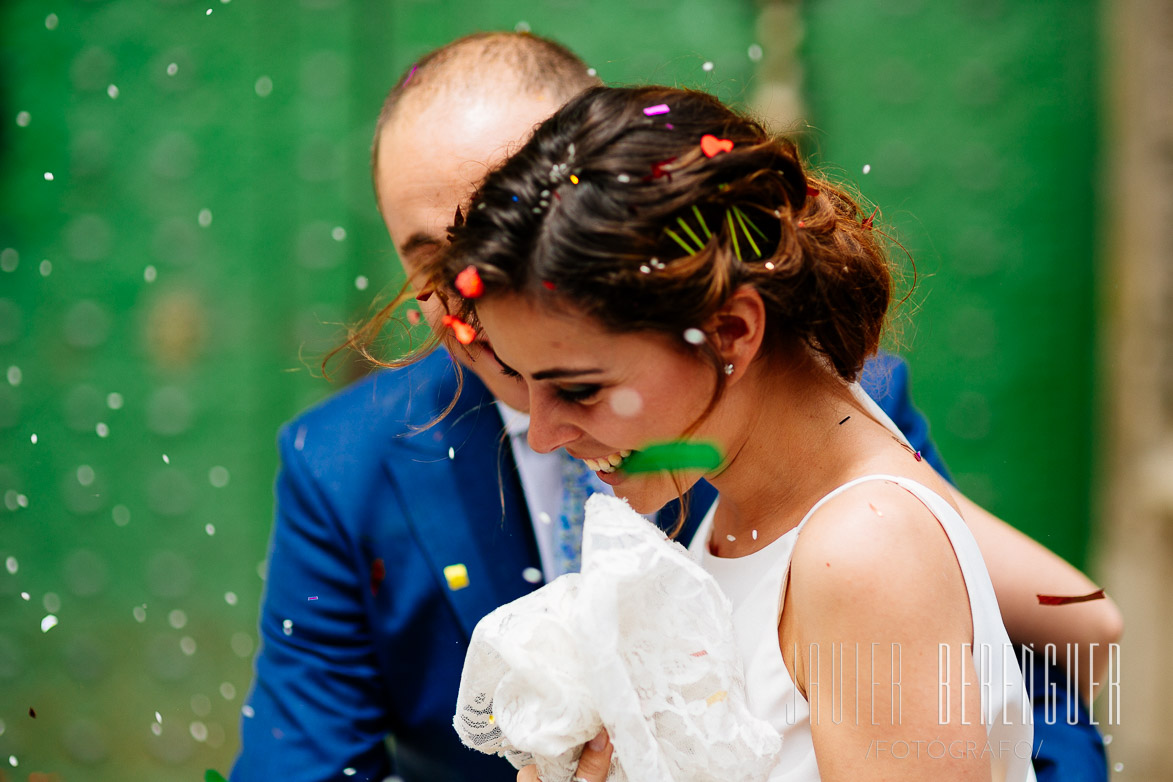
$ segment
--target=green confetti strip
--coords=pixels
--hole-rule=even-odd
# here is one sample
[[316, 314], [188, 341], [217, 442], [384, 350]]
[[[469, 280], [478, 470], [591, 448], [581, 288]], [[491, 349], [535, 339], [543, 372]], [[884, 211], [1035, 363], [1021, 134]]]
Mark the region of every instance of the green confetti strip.
[[227, 782], [224, 776], [214, 769], [207, 769], [204, 778], [205, 782]]
[[717, 468], [722, 462], [721, 454], [716, 447], [709, 443], [699, 442], [675, 441], [650, 446], [634, 453], [621, 464], [620, 469], [627, 474], [636, 474], [666, 471], [699, 470], [709, 471]]

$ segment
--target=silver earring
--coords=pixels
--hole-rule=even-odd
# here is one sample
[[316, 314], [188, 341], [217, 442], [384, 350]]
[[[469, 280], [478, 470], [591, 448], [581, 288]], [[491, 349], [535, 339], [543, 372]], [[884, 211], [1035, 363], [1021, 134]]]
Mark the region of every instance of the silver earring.
[[730, 363], [726, 363], [723, 368], [725, 375], [732, 375], [735, 370], [734, 364]]

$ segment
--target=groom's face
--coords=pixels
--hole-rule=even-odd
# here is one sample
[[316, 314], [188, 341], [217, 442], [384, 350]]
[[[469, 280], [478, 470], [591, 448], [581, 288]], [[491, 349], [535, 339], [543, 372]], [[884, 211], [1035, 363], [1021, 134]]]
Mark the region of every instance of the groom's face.
[[[423, 285], [419, 272], [427, 260], [446, 244], [446, 232], [458, 207], [463, 208], [486, 173], [526, 142], [536, 125], [560, 108], [555, 100], [543, 96], [519, 95], [506, 86], [498, 94], [457, 97], [451, 94], [435, 95], [408, 93], [380, 134], [375, 176], [381, 214], [406, 273], [419, 285]], [[448, 338], [447, 345], [452, 354], [479, 377], [494, 395], [515, 409], [528, 410], [528, 396], [524, 381], [504, 376], [491, 351], [479, 341], [465, 347]], [[421, 303], [421, 310], [434, 330], [442, 330], [439, 320], [444, 313], [438, 296]]]

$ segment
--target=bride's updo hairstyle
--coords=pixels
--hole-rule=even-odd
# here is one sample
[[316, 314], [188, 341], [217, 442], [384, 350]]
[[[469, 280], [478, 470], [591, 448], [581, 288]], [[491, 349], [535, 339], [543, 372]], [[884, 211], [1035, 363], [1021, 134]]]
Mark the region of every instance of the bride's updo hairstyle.
[[[430, 272], [436, 291], [470, 290], [464, 283], [479, 276], [479, 297], [516, 292], [558, 310], [571, 305], [614, 332], [650, 330], [671, 334], [721, 367], [715, 348], [697, 332], [740, 286], [751, 285], [760, 293], [767, 309], [766, 350], [798, 338], [824, 356], [841, 379], [855, 381], [867, 357], [877, 350], [892, 287], [888, 261], [869, 219], [843, 190], [804, 171], [793, 142], [771, 136], [760, 124], [737, 114], [707, 93], [663, 87], [595, 88], [580, 94], [539, 127], [524, 148], [488, 176], [450, 233], [451, 245], [436, 257]], [[477, 298], [448, 298], [449, 309], [475, 328]], [[724, 376], [717, 371], [719, 394]]]

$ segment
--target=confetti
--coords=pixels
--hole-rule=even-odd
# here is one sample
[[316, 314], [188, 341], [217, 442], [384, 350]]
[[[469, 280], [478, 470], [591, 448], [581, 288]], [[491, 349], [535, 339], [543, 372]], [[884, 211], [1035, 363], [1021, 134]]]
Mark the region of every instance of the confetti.
[[625, 173], [617, 174], [617, 180], [622, 183], [628, 183], [632, 180], [629, 175]]
[[706, 700], [706, 704], [710, 706], [714, 704], [725, 700], [727, 696], [727, 691], [718, 691], [709, 696]]
[[874, 220], [879, 211], [878, 206], [870, 216], [865, 219], [862, 223], [863, 227], [870, 230], [873, 226]]
[[28, 712], [28, 713], [30, 717], [35, 719], [37, 716], [36, 712], [34, 708], [30, 706]]
[[[575, 174], [572, 174], [568, 177], [572, 184], [577, 185], [580, 181], [579, 177]], [[560, 197], [556, 192], [555, 195], [559, 197], [560, 201]]]
[[752, 539], [756, 541], [758, 538], [758, 531], [755, 529], [751, 531]]
[[914, 454], [914, 458], [919, 462], [923, 459], [922, 455], [920, 451], [916, 451]]
[[748, 46], [747, 54], [750, 60], [755, 63], [760, 61], [763, 56], [763, 50], [761, 46], [755, 43]]
[[705, 340], [705, 334], [701, 329], [695, 328], [688, 328], [683, 333], [684, 340], [690, 344], [697, 346], [704, 344]]
[[652, 445], [634, 453], [623, 461], [620, 468], [627, 474], [636, 474], [652, 472], [697, 469], [708, 471], [720, 466], [722, 459], [720, 453], [713, 444], [683, 441], [676, 441]]
[[42, 276], [46, 277], [50, 275], [52, 271], [52, 263], [46, 259], [41, 262], [39, 266], [39, 271]]
[[557, 288], [553, 282], [546, 280], [542, 280], [542, 285], [548, 290], [553, 291]]
[[1094, 592], [1083, 595], [1073, 596], [1062, 596], [1038, 594], [1037, 598], [1040, 605], [1056, 606], [1073, 604], [1092, 601], [1106, 598], [1103, 588]]
[[242, 706], [241, 711], [242, 715], [247, 718], [253, 718], [255, 715], [255, 711], [251, 705], [246, 704]]
[[460, 563], [444, 566], [443, 573], [449, 589], [455, 591], [466, 588], [469, 584], [469, 579], [466, 566]]
[[865, 164], [862, 169], [862, 174], [866, 175], [870, 173], [871, 168], [870, 164]]
[[443, 325], [450, 327], [454, 334], [455, 338], [460, 344], [465, 345], [471, 344], [475, 339], [476, 334], [474, 329], [458, 317], [450, 315], [444, 315], [442, 319]]
[[372, 596], [376, 595], [381, 584], [386, 576], [386, 571], [383, 559], [379, 558], [372, 563], [369, 584]]
[[873, 504], [869, 502], [869, 508], [879, 517], [883, 517], [883, 513]]
[[52, 614], [47, 614], [41, 621], [40, 626], [42, 633], [46, 633], [58, 624], [58, 618]]
[[820, 191], [808, 184], [806, 187], [806, 193], [807, 197], [816, 198], [820, 195]]
[[206, 208], [199, 211], [197, 217], [197, 221], [200, 226], [206, 228], [210, 226], [213, 220], [213, 216], [212, 211]]
[[287, 636], [292, 635], [293, 631], [293, 622], [289, 619], [284, 619], [282, 625], [283, 633]]
[[178, 71], [178, 65], [175, 63], [169, 63], [166, 69], [166, 73], [170, 76], [174, 76]]
[[5, 566], [9, 574], [15, 574], [18, 572], [19, 566], [18, 560], [14, 557], [10, 556], [6, 559]]
[[318, 596], [310, 596], [306, 598], [310, 601], [315, 601], [319, 599]]
[[540, 522], [547, 525], [552, 523], [551, 517], [549, 513], [543, 511], [538, 514]]
[[469, 265], [456, 276], [454, 285], [463, 298], [474, 299], [483, 295], [484, 291], [484, 284], [475, 266]]
[[155, 719], [158, 724], [162, 724], [162, 717], [160, 712], [156, 710], [155, 715]]
[[343, 774], [347, 776], [352, 776], [357, 773], [355, 768], [351, 767], [343, 768]]
[[27, 602], [31, 599], [31, 594], [26, 591], [22, 591], [20, 594], [21, 598]]
[[99, 438], [106, 438], [109, 434], [109, 428], [107, 424], [99, 422], [95, 427], [96, 433]]
[[165, 464], [170, 464], [169, 456], [166, 454], [162, 454], [162, 459]]
[[107, 92], [108, 96], [112, 99], [117, 99], [120, 93], [119, 89], [115, 84], [110, 84], [107, 88]]
[[230, 591], [225, 593], [224, 597], [225, 601], [228, 605], [233, 606], [237, 604], [238, 600], [238, 596], [234, 592]]
[[408, 310], [406, 317], [409, 323], [414, 326], [419, 324], [421, 321], [421, 313], [417, 310]]
[[838, 425], [842, 425], [843, 424], [851, 418], [850, 414], [840, 421], [839, 420]]
[[706, 72], [711, 72], [714, 68], [714, 63], [711, 61], [705, 61], [702, 66], [702, 70]]
[[450, 460], [454, 460], [455, 456], [455, 454], [454, 447], [449, 447], [448, 452], [448, 457]]
[[734, 542], [736, 541], [736, 537], [734, 535], [728, 534], [727, 533], [726, 537], [729, 542]]
[[609, 402], [612, 409], [617, 415], [628, 418], [636, 416], [642, 411], [643, 405], [642, 397], [637, 390], [629, 388], [617, 388], [609, 395]]
[[674, 125], [671, 123], [665, 123], [664, 127], [667, 129], [672, 130], [674, 129]]
[[156, 267], [152, 265], [148, 265], [144, 270], [144, 280], [148, 283], [153, 283], [157, 278], [157, 272]]
[[541, 583], [543, 576], [540, 569], [533, 567], [527, 567], [522, 572], [522, 578], [527, 582], [533, 584]]
[[340, 242], [345, 240], [347, 236], [346, 230], [341, 226], [335, 226], [331, 232], [331, 236], [335, 241]]
[[9, 755], [9, 762], [12, 767], [18, 767], [18, 760], [15, 755]]
[[364, 275], [358, 275], [355, 279], [354, 283], [356, 290], [363, 291], [367, 289], [369, 285], [369, 279]]
[[207, 535], [212, 536], [215, 534], [215, 528], [213, 524], [209, 523], [205, 525], [205, 531]]
[[702, 650], [695, 652], [690, 654], [690, 656], [695, 657], [700, 657], [707, 656], [708, 652], [702, 649]]
[[734, 143], [732, 140], [719, 138], [711, 134], [706, 134], [702, 136], [700, 143], [701, 149], [706, 157], [711, 158], [723, 152], [730, 152], [734, 147]]
[[53, 181], [54, 179], [54, 174], [51, 172], [45, 172], [44, 175], [44, 179], [47, 181]]
[[671, 171], [667, 169], [667, 166], [676, 160], [676, 157], [666, 159], [657, 162], [652, 165], [651, 173], [648, 177], [644, 177], [644, 181], [657, 179], [661, 177], [667, 177], [668, 181], [671, 182]]
[[59, 20], [58, 16], [54, 13], [50, 13], [45, 20], [45, 27], [49, 30], [53, 30], [57, 28]]
[[652, 116], [665, 114], [670, 112], [670, 107], [666, 104], [661, 103], [656, 105], [645, 107], [642, 112], [647, 116]]
[[418, 68], [418, 64], [413, 64], [407, 76], [404, 80], [403, 85], [406, 86], [411, 80], [416, 72]]
[[204, 778], [205, 782], [227, 782], [224, 776], [214, 769], [207, 769]]

